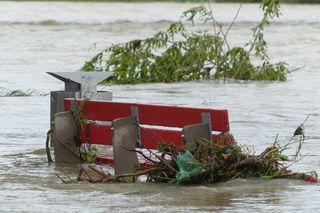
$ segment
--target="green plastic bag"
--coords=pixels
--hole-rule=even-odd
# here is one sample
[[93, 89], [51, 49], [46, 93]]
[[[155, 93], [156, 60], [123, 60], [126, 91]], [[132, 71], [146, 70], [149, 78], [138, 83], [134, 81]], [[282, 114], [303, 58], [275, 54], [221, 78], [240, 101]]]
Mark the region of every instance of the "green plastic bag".
[[198, 177], [205, 172], [204, 166], [199, 163], [194, 157], [191, 152], [187, 150], [186, 152], [177, 156], [176, 162], [178, 166], [179, 170], [179, 171], [176, 175], [176, 179], [178, 183], [189, 183], [196, 182], [197, 178]]

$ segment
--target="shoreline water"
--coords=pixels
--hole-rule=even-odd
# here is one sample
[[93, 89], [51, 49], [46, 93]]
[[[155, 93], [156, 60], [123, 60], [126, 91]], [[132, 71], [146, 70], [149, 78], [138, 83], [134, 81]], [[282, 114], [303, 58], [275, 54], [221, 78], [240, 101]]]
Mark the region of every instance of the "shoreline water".
[[[88, 184], [84, 183], [62, 184], [56, 173], [62, 177], [66, 174], [71, 178], [76, 177], [78, 171], [68, 165], [48, 164], [45, 152], [45, 141], [50, 122], [50, 96], [40, 96], [37, 92], [25, 97], [0, 97], [0, 187], [0, 212], [63, 212], [67, 211], [74, 212], [206, 212], [309, 212], [318, 210], [320, 195], [317, 188], [320, 184], [309, 184], [305, 182], [289, 180], [247, 180], [239, 179], [225, 183], [210, 185], [182, 186], [162, 184]], [[238, 142], [259, 154], [268, 146], [272, 145], [278, 132], [280, 142], [285, 143], [291, 136], [295, 127], [310, 114], [305, 131], [308, 140], [303, 147], [303, 154], [309, 154], [289, 169], [302, 172], [313, 171], [320, 173], [320, 128], [320, 102], [319, 97], [320, 73], [319, 49], [320, 19], [320, 5], [284, 5], [281, 20], [267, 28], [266, 35], [270, 43], [269, 50], [272, 57], [277, 60], [287, 61], [291, 67], [302, 67], [302, 69], [291, 74], [287, 82], [242, 82], [225, 84], [212, 81], [184, 82], [168, 84], [162, 83], [153, 84], [100, 86], [101, 90], [113, 91], [115, 101], [199, 107], [224, 108], [229, 110], [231, 131]], [[0, 69], [1, 73], [0, 86], [6, 90], [38, 91], [42, 94], [65, 88], [63, 83], [49, 76], [46, 72], [74, 71], [80, 68], [83, 62], [108, 45], [138, 38], [149, 37], [159, 30], [167, 27], [168, 22], [163, 20], [175, 21], [179, 18], [180, 12], [200, 4], [174, 3], [103, 3], [43, 2], [1, 2], [0, 13], [0, 36], [1, 40]], [[239, 24], [235, 24], [230, 34], [230, 45], [244, 44], [251, 33], [252, 21], [260, 20], [258, 4], [245, 4], [239, 17]], [[225, 4], [219, 3], [214, 6], [220, 22], [230, 23], [240, 4]], [[287, 154], [294, 153], [295, 149], [290, 149]]]
[[[170, 2], [179, 3], [199, 3], [203, 2], [205, 3], [208, 1], [204, 0], [0, 0], [0, 2], [6, 2], [4, 1], [13, 2], [72, 2], [76, 3], [87, 2], [97, 3], [101, 2], [120, 3], [152, 3], [150, 2], [159, 3], [166, 2], [166, 3]], [[283, 0], [281, 4], [320, 4], [320, 0]], [[216, 3], [241, 3], [245, 4], [250, 3], [258, 3], [262, 1], [256, 0], [247, 0], [244, 2], [241, 0], [214, 0], [216, 1], [211, 1], [209, 2]]]

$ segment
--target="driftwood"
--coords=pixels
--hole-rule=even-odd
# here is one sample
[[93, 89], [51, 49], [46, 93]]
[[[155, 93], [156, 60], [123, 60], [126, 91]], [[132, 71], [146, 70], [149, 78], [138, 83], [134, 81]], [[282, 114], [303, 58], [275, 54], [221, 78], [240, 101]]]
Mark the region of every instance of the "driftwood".
[[103, 170], [101, 166], [93, 164], [88, 165], [84, 164], [81, 169], [79, 175], [78, 180], [83, 181], [87, 181], [93, 183], [114, 182], [135, 182], [136, 177], [148, 174], [159, 169], [160, 168], [152, 168], [145, 170], [132, 173], [117, 175], [114, 176], [110, 173]]

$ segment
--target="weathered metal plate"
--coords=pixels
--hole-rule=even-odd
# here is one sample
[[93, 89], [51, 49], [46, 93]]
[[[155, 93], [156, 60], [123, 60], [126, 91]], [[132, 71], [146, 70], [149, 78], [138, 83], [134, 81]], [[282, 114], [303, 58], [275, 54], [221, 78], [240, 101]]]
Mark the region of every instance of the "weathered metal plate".
[[134, 172], [139, 165], [137, 153], [129, 150], [134, 150], [136, 146], [137, 142], [138, 134], [138, 127], [136, 119], [131, 117], [126, 117], [128, 118], [123, 118], [117, 119], [112, 122], [112, 126], [113, 130], [112, 135], [113, 148], [114, 162], [115, 175], [125, 174]]
[[92, 99], [96, 99], [98, 98], [97, 91], [97, 87], [98, 83], [108, 78], [113, 75], [113, 72], [46, 72], [49, 74], [64, 82], [65, 82], [65, 91], [76, 91], [81, 90], [81, 97], [86, 98]]
[[182, 130], [183, 138], [184, 142], [186, 145], [187, 149], [191, 151], [192, 152], [196, 150], [197, 146], [197, 142], [199, 142], [203, 140], [207, 140], [209, 141], [211, 140], [210, 135], [209, 125], [208, 124], [204, 124], [200, 123], [202, 124], [196, 124], [185, 126]]
[[77, 133], [77, 131], [72, 114], [70, 113], [72, 112], [63, 112], [55, 114], [54, 119], [53, 137], [54, 145], [55, 162], [74, 163], [79, 163], [81, 162], [79, 153], [79, 149], [76, 145], [75, 141], [75, 137]]
[[47, 72], [47, 73], [60, 80], [66, 83], [69, 83], [70, 81], [75, 82], [82, 85], [82, 86], [87, 84], [92, 85], [96, 85], [103, 80], [108, 78], [114, 74], [113, 72]]

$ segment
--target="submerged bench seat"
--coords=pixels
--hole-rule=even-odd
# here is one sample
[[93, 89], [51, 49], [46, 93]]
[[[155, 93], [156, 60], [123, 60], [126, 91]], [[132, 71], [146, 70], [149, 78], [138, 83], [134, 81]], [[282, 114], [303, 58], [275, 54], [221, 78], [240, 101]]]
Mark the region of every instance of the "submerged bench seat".
[[[158, 143], [163, 143], [172, 144], [181, 148], [184, 144], [182, 134], [182, 129], [191, 125], [190, 131], [197, 132], [192, 126], [196, 124], [206, 124], [208, 129], [208, 137], [214, 142], [221, 140], [221, 136], [229, 131], [229, 124], [228, 111], [224, 109], [198, 108], [160, 105], [143, 104], [137, 103], [126, 103], [110, 101], [85, 100], [81, 104], [79, 100], [77, 104], [82, 107], [84, 119], [90, 121], [88, 125], [82, 126], [81, 131], [82, 141], [86, 143], [113, 146], [113, 135], [112, 122], [118, 119], [129, 118], [135, 118], [137, 130], [136, 141], [138, 146], [154, 150], [157, 148]], [[114, 164], [114, 155], [112, 153], [98, 156], [97, 161], [101, 163], [112, 165]], [[140, 155], [138, 159], [141, 169], [149, 168], [151, 163], [147, 161]], [[71, 110], [75, 102], [73, 99], [65, 99], [65, 111]]]

